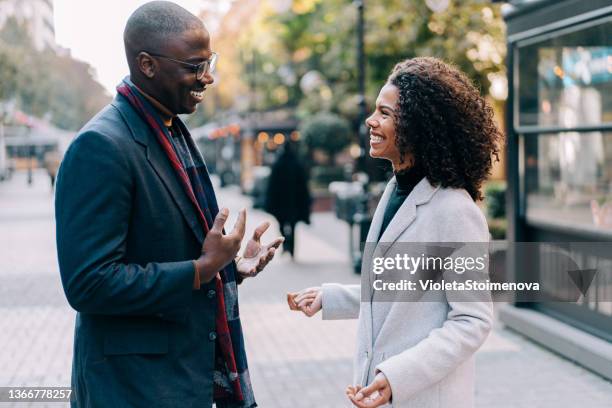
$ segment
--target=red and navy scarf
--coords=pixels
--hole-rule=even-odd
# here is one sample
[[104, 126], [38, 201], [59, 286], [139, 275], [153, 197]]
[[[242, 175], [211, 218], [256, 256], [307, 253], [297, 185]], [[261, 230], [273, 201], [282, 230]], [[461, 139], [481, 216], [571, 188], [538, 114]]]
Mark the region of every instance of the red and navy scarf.
[[[256, 406], [249, 375], [241, 325], [239, 315], [236, 279], [237, 274], [235, 262], [233, 262], [223, 269], [215, 279], [218, 303], [216, 319], [217, 343], [215, 360], [214, 383], [214, 400], [218, 408], [251, 408]], [[166, 154], [185, 192], [194, 206], [205, 235], [208, 231], [219, 210], [208, 172], [201, 155], [187, 129], [178, 117], [173, 118], [174, 124], [178, 126], [187, 143], [188, 148], [195, 165], [185, 168], [170, 141], [171, 136], [159, 113], [127, 77], [117, 88], [117, 92], [124, 97], [149, 126]]]

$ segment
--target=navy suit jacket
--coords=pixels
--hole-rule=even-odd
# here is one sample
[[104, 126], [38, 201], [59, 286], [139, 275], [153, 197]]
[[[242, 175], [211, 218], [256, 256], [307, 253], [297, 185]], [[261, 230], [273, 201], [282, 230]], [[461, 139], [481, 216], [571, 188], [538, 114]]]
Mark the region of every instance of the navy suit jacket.
[[76, 318], [72, 380], [74, 407], [212, 407], [213, 374], [215, 347], [215, 320], [217, 305], [214, 283], [203, 284], [201, 290], [193, 290], [194, 272], [193, 260], [200, 255], [204, 234], [195, 212], [166, 156], [149, 127], [123, 97], [118, 96], [82, 129], [67, 151], [59, 172], [56, 189], [57, 250], [62, 281], [66, 296], [71, 306], [78, 311]]

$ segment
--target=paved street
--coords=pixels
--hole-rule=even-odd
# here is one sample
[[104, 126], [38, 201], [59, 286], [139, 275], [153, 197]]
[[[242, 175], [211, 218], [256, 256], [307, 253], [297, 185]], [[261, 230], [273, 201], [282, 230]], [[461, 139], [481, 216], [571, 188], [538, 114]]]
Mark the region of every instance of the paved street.
[[[312, 226], [299, 226], [297, 238], [297, 262], [281, 254], [260, 277], [244, 282], [241, 288], [241, 311], [254, 387], [261, 408], [317, 407], [334, 408], [348, 406], [342, 392], [351, 379], [351, 357], [356, 331], [355, 321], [322, 322], [319, 316], [311, 319], [286, 309], [285, 293], [326, 281], [359, 282], [348, 266], [347, 227], [329, 214], [314, 214]], [[60, 282], [54, 246], [53, 198], [45, 172], [36, 172], [33, 186], [27, 187], [25, 174], [19, 172], [8, 182], [0, 183], [0, 386], [69, 386], [74, 313], [65, 302]], [[554, 407], [604, 408], [612, 406], [612, 387], [610, 383], [502, 327], [497, 327], [477, 355], [477, 407], [523, 408]], [[238, 209], [249, 206], [249, 200], [232, 188], [219, 191], [219, 201], [235, 215]], [[247, 234], [260, 222], [272, 218], [259, 211], [249, 211]], [[46, 404], [21, 403], [14, 407], [40, 407]], [[279, 232], [275, 228], [264, 236], [269, 239]], [[0, 407], [12, 405], [0, 402]]]

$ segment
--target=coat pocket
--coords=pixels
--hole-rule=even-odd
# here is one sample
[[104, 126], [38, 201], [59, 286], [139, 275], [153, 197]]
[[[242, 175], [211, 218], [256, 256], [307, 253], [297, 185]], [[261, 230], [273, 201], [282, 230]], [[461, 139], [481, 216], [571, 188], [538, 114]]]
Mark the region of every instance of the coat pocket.
[[166, 354], [168, 351], [169, 334], [167, 328], [129, 328], [131, 329], [113, 330], [106, 333], [104, 341], [104, 355], [108, 356], [113, 355], [146, 354]]

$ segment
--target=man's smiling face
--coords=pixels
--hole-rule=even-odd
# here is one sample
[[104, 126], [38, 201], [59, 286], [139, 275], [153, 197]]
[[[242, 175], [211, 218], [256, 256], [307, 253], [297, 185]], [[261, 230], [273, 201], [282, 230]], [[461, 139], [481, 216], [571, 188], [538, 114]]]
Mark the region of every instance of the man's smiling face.
[[[157, 63], [157, 69], [153, 78], [154, 97], [174, 114], [183, 114], [192, 113], [196, 110], [197, 104], [203, 100], [204, 91], [208, 85], [212, 84], [214, 80], [210, 73], [206, 73], [200, 81], [196, 77], [196, 72], [190, 67], [168, 59], [152, 56]], [[202, 27], [187, 30], [167, 40], [164, 46], [159, 50], [159, 54], [180, 61], [192, 64], [199, 64], [211, 58], [210, 37], [207, 31]]]

